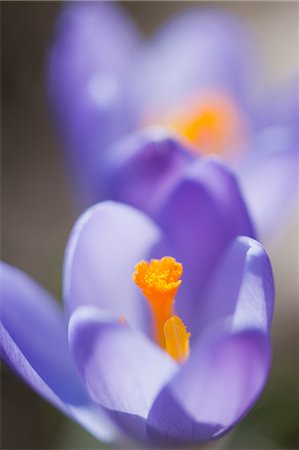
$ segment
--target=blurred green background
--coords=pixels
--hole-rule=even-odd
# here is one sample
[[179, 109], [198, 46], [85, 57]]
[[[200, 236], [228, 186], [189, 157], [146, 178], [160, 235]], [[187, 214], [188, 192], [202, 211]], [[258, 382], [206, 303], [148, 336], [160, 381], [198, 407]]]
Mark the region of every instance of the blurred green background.
[[[69, 232], [76, 217], [76, 211], [63, 169], [61, 154], [50, 119], [44, 92], [44, 69], [45, 57], [50, 40], [54, 21], [61, 4], [57, 2], [22, 2], [1, 2], [1, 49], [2, 71], [1, 87], [2, 162], [1, 166], [2, 184], [2, 259], [23, 269], [47, 288], [57, 297], [61, 298], [61, 272], [64, 249]], [[281, 234], [278, 240], [267, 247], [274, 266], [277, 293], [273, 335], [274, 358], [272, 372], [267, 386], [260, 400], [243, 422], [231, 433], [217, 443], [217, 447], [231, 449], [294, 449], [299, 447], [299, 358], [298, 211], [294, 211], [288, 227]], [[99, 448], [104, 447], [78, 426], [72, 423], [35, 394], [2, 364], [1, 373], [1, 448], [12, 449], [22, 448], [27, 449]], [[297, 2], [208, 2], [237, 14], [250, 29], [265, 66], [266, 74], [262, 87], [274, 86], [298, 70], [299, 15]], [[144, 34], [149, 34], [175, 11], [197, 5], [200, 9], [206, 6], [206, 2], [123, 2], [122, 6], [131, 14]]]

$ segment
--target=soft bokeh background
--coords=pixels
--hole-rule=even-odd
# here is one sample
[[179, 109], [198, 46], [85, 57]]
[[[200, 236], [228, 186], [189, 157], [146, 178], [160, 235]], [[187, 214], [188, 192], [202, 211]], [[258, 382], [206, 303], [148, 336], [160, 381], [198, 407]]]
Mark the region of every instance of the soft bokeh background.
[[[71, 227], [76, 217], [76, 211], [63, 170], [61, 154], [50, 119], [44, 92], [44, 65], [46, 52], [51, 38], [53, 23], [61, 4], [57, 2], [1, 2], [2, 121], [2, 259], [23, 269], [61, 299], [61, 269], [65, 244]], [[299, 353], [298, 218], [298, 209], [277, 241], [268, 245], [276, 277], [277, 299], [273, 330], [274, 356], [271, 376], [261, 399], [244, 421], [227, 437], [219, 443], [220, 447], [230, 449], [258, 449], [299, 448], [299, 388], [298, 383], [299, 375], [298, 357]], [[1, 371], [1, 422], [2, 448], [15, 449], [99, 448], [101, 445], [78, 426], [72, 423], [36, 395], [3, 365]], [[276, 85], [298, 70], [299, 15], [297, 2], [220, 2], [220, 6], [237, 14], [250, 29], [265, 66], [266, 75], [262, 88]], [[187, 2], [126, 2], [121, 5], [133, 16], [140, 28], [147, 35], [175, 11], [195, 5]], [[197, 7], [204, 8], [207, 3], [199, 2]]]

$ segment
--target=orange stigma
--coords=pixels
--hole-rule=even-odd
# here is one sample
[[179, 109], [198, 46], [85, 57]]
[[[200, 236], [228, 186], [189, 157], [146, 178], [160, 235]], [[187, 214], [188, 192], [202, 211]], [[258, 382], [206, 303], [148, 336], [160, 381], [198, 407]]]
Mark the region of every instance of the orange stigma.
[[[133, 275], [133, 279], [148, 301], [150, 306], [154, 322], [156, 339], [160, 346], [168, 351], [168, 353], [176, 359], [183, 359], [181, 349], [189, 347], [189, 333], [177, 332], [181, 325], [172, 326], [174, 317], [176, 317], [175, 323], [181, 322], [184, 329], [186, 328], [180, 318], [174, 315], [174, 302], [177, 291], [182, 282], [181, 277], [183, 270], [183, 266], [172, 257], [167, 256], [160, 259], [153, 259], [149, 262], [141, 261], [135, 266], [135, 272]], [[181, 339], [188, 339], [188, 344], [181, 343]], [[176, 344], [180, 349], [175, 350]], [[170, 325], [166, 326], [170, 319]]]

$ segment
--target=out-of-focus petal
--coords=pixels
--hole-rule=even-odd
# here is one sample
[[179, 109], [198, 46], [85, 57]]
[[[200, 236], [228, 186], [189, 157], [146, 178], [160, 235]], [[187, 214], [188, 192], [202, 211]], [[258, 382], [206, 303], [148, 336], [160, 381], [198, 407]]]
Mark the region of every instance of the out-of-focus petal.
[[254, 138], [245, 156], [235, 167], [247, 203], [261, 240], [266, 242], [283, 227], [289, 218], [295, 207], [299, 184], [299, 88], [297, 77], [278, 91], [272, 92], [261, 104], [253, 114], [254, 124]]
[[71, 349], [79, 371], [93, 400], [106, 408], [117, 422], [135, 437], [146, 439], [146, 418], [156, 396], [161, 389], [178, 368], [177, 363], [142, 334], [129, 328], [128, 324], [120, 322], [109, 312], [102, 311], [96, 308], [84, 306], [77, 309], [71, 317], [69, 328], [69, 338]]
[[1, 316], [0, 333], [1, 355], [10, 367], [15, 371], [38, 393], [70, 417], [76, 420], [98, 438], [112, 443], [116, 436], [114, 427], [98, 406], [92, 404], [79, 378], [72, 361], [68, 345], [66, 328], [61, 310], [53, 298], [32, 280], [19, 270], [1, 262], [0, 278], [1, 284]]
[[205, 90], [219, 91], [234, 95], [241, 102], [250, 98], [248, 76], [252, 74], [252, 70], [248, 70], [251, 60], [251, 52], [247, 39], [241, 26], [234, 18], [223, 12], [213, 10], [201, 12], [194, 8], [186, 12], [181, 12], [160, 29], [146, 48], [142, 52], [139, 69], [136, 77], [139, 82], [135, 84], [139, 94], [139, 100], [148, 116], [157, 116], [163, 111], [168, 111]]
[[154, 440], [169, 445], [176, 443], [200, 442], [217, 437], [226, 432], [242, 418], [255, 403], [263, 388], [268, 375], [271, 358], [269, 339], [267, 335], [258, 330], [244, 330], [233, 334], [218, 327], [211, 335], [203, 337], [200, 343], [193, 348], [190, 358], [182, 369], [159, 394], [151, 410], [148, 420], [148, 429]]
[[192, 161], [192, 156], [182, 145], [163, 130], [157, 128], [135, 134], [121, 141], [107, 152], [105, 159], [105, 166], [102, 191], [107, 198], [111, 198], [117, 201], [128, 203], [154, 217], [159, 210], [165, 199], [178, 180], [186, 166]]
[[[257, 229], [260, 240], [266, 242], [286, 224], [295, 209], [297, 203], [299, 187], [299, 155], [298, 148], [286, 149], [279, 151], [273, 151], [253, 152], [245, 162], [238, 174], [240, 184], [250, 212]], [[272, 130], [273, 134], [273, 139], [279, 139], [279, 134], [284, 131], [277, 126], [277, 130]]]
[[211, 275], [212, 270], [227, 245], [238, 235], [254, 236], [253, 228], [235, 178], [227, 168], [218, 160], [211, 158], [203, 158], [197, 160], [186, 172], [170, 196], [157, 221], [169, 240], [169, 248], [165, 247], [155, 249], [155, 256], [170, 254], [183, 263], [184, 269], [183, 282], [177, 297], [176, 308], [178, 314], [190, 330], [196, 328], [197, 318], [196, 313], [200, 296]]
[[285, 225], [294, 211], [298, 197], [299, 185], [299, 92], [298, 79], [287, 85], [278, 93], [274, 93], [271, 98], [267, 98], [263, 107], [255, 115], [255, 136], [251, 146], [241, 166], [237, 167], [238, 175], [242, 189], [261, 239], [266, 242]]
[[140, 37], [122, 9], [113, 2], [72, 2], [64, 6], [57, 21], [53, 43], [49, 53], [48, 64], [48, 90], [56, 121], [64, 142], [64, 147], [68, 151], [69, 161], [75, 171], [76, 183], [81, 182], [80, 188], [85, 188], [85, 196], [94, 201], [93, 195], [99, 174], [94, 172], [94, 160], [116, 139], [134, 128], [135, 122], [135, 114], [128, 81], [131, 63]]
[[112, 311], [119, 316], [124, 316], [130, 325], [142, 327], [149, 322], [148, 313], [148, 306], [145, 299], [140, 295], [139, 291], [132, 278], [135, 264], [148, 256], [152, 248], [159, 240], [161, 235], [157, 225], [141, 212], [127, 205], [111, 202], [104, 202], [91, 208], [80, 217], [74, 228], [69, 241], [66, 252], [64, 270], [64, 298], [69, 314], [79, 305], [91, 305]]
[[[296, 74], [283, 83], [277, 88], [271, 91], [267, 91], [265, 96], [260, 101], [254, 111], [253, 117], [252, 118], [255, 123], [255, 127], [257, 132], [265, 130], [270, 130], [277, 127], [284, 132], [285, 140], [281, 138], [272, 141], [272, 143], [276, 149], [283, 147], [286, 143], [288, 148], [292, 147], [296, 142], [298, 146], [299, 134], [298, 124], [299, 118], [299, 79], [298, 74]], [[262, 151], [262, 147], [258, 149]], [[279, 136], [277, 133], [277, 139]]]

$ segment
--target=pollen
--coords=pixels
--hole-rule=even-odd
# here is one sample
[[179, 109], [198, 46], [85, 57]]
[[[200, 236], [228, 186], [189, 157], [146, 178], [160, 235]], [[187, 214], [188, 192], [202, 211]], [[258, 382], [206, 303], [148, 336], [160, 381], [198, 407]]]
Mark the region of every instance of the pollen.
[[166, 341], [165, 349], [174, 359], [181, 363], [182, 363], [188, 358], [190, 350], [189, 342], [191, 334], [187, 330], [181, 318], [177, 316], [173, 316], [165, 322], [164, 327], [165, 343]]
[[156, 339], [161, 346], [165, 349], [165, 339], [163, 327], [165, 323], [174, 313], [174, 302], [177, 291], [182, 282], [180, 278], [182, 276], [183, 268], [182, 264], [176, 261], [174, 257], [166, 256], [160, 259], [153, 259], [149, 262], [141, 261], [135, 266], [135, 272], [133, 275], [133, 279], [148, 301], [151, 309], [155, 330]]
[[181, 277], [183, 270], [182, 264], [177, 262], [175, 258], [166, 256], [160, 259], [153, 259], [149, 262], [143, 261], [139, 262], [135, 267], [135, 272], [133, 276], [134, 281], [140, 288], [146, 297], [151, 301], [160, 301], [169, 298], [173, 299], [176, 293], [178, 288], [182, 282]]

